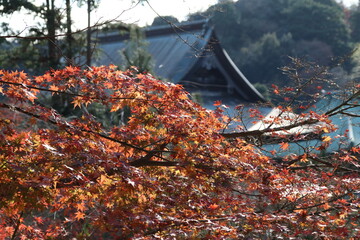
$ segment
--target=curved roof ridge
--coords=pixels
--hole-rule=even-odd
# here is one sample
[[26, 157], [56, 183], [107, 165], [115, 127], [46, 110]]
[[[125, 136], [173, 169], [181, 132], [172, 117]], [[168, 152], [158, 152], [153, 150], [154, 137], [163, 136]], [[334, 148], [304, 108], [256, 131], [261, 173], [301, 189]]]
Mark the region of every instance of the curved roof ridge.
[[194, 43], [190, 45], [190, 44], [185, 41], [185, 39], [180, 39], [185, 42], [182, 44], [186, 44], [189, 46], [189, 50], [184, 56], [184, 58], [188, 59], [188, 61], [183, 61], [183, 63], [187, 62], [187, 71], [182, 71], [182, 74], [177, 76], [172, 81], [177, 82], [184, 78], [194, 67], [197, 62], [199, 58], [205, 56], [208, 44], [213, 34], [213, 27], [207, 26], [204, 30], [202, 34], [202, 36], [194, 36], [196, 39]]
[[170, 28], [172, 29], [173, 27], [180, 28], [198, 28], [205, 25], [209, 22], [209, 19], [202, 19], [204, 20], [186, 21], [178, 23], [168, 23], [163, 25], [149, 26], [143, 28], [145, 32], [146, 31], [154, 31], [161, 30], [165, 29]]
[[[161, 78], [170, 80], [175, 83], [179, 83], [184, 79], [193, 77], [193, 75], [202, 64], [206, 64], [204, 59], [210, 59], [214, 57], [214, 67], [220, 71], [224, 78], [227, 82], [228, 92], [232, 94], [233, 89], [236, 96], [248, 102], [253, 102], [264, 101], [263, 97], [253, 86], [237, 67], [226, 52], [221, 46], [214, 30], [214, 26], [210, 24], [210, 20], [206, 19], [189, 22], [185, 22], [174, 25], [154, 26], [144, 29], [145, 37], [144, 41], [147, 42], [147, 50], [153, 58], [153, 71], [155, 75]], [[123, 60], [119, 51], [127, 46], [125, 40], [118, 32], [118, 35], [111, 34], [111, 35], [99, 37], [99, 46], [106, 54], [101, 55], [98, 62], [100, 65], [105, 64], [121, 64]]]
[[[246, 95], [251, 94], [248, 97], [250, 101], [265, 101], [265, 100], [261, 93], [260, 94], [257, 90], [244, 75], [232, 60], [225, 49], [221, 48], [220, 47], [220, 52], [224, 55], [224, 59], [231, 65], [234, 70], [234, 74], [238, 75], [238, 77], [243, 80], [235, 83], [235, 85], [238, 91], [243, 93]], [[240, 90], [239, 85], [244, 88], [246, 89], [241, 89]]]

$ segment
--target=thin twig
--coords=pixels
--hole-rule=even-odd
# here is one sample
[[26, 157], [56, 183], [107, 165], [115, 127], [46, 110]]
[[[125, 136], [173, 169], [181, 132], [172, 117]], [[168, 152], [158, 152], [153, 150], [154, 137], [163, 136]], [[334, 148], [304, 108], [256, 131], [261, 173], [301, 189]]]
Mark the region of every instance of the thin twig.
[[23, 213], [25, 212], [21, 211], [20, 215], [17, 221], [17, 223], [15, 227], [14, 231], [12, 235], [11, 240], [15, 240], [17, 233], [19, 229], [21, 223], [21, 219], [23, 215]]

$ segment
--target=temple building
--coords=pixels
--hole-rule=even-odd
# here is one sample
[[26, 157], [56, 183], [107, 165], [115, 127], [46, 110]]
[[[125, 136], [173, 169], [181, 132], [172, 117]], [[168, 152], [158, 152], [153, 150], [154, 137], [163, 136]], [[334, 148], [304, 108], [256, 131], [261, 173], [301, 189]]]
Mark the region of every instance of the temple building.
[[[148, 27], [144, 29], [146, 47], [146, 51], [150, 54], [153, 65], [152, 70], [155, 76], [184, 86], [186, 90], [194, 96], [198, 96], [200, 103], [206, 107], [211, 107], [216, 100], [221, 100], [224, 105], [235, 106], [239, 104], [250, 104], [264, 101], [263, 97], [254, 87], [236, 66], [227, 53], [222, 47], [211, 24], [207, 21], [202, 20], [200, 21], [187, 22], [174, 25], [165, 25]], [[118, 31], [107, 31], [97, 35], [97, 47], [99, 50], [98, 58], [94, 60], [95, 65], [124, 65], [125, 61], [123, 52], [129, 45], [129, 35], [123, 35]]]

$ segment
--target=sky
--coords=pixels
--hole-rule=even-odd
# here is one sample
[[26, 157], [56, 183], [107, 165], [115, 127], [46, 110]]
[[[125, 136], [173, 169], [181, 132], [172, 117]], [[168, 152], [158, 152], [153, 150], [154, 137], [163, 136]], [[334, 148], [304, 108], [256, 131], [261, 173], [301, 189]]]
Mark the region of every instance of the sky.
[[121, 14], [123, 9], [127, 9], [129, 10], [122, 13], [119, 19], [129, 23], [137, 23], [142, 26], [147, 24], [151, 24], [153, 19], [158, 15], [171, 15], [176, 17], [180, 20], [185, 20], [186, 16], [190, 13], [206, 10], [210, 6], [218, 2], [217, 0], [150, 0], [141, 4], [136, 5], [133, 9], [129, 9], [131, 6], [131, 1], [123, 0], [101, 0], [102, 7], [97, 10], [98, 17], [105, 16], [111, 12], [110, 9], [114, 9], [114, 3], [117, 10], [110, 13], [115, 17], [119, 14]]
[[[135, 23], [141, 26], [150, 25], [155, 17], [158, 15], [172, 15], [176, 17], [180, 20], [184, 20], [189, 13], [206, 10], [210, 6], [218, 2], [218, 0], [153, 0], [145, 1], [141, 4], [135, 4], [139, 1], [129, 0], [100, 0], [99, 7], [92, 13], [92, 24], [106, 21], [114, 19], [128, 23]], [[25, 30], [36, 25], [36, 21], [34, 21], [33, 17], [23, 11], [20, 13], [15, 13], [7, 19], [0, 17], [0, 21], [8, 22], [12, 28], [20, 31]], [[87, 18], [86, 5], [79, 9], [78, 4], [75, 0], [72, 0], [72, 17], [75, 24], [75, 28], [80, 29], [87, 27]], [[61, 8], [65, 8], [65, 0], [55, 0], [55, 5]], [[35, 3], [39, 5], [45, 2], [45, 0], [34, 0]], [[65, 16], [65, 11], [63, 13]]]
[[[134, 4], [138, 1], [130, 0], [100, 0], [99, 8], [92, 14], [92, 23], [99, 23], [114, 19], [128, 23], [135, 23], [141, 26], [150, 25], [155, 17], [158, 15], [172, 15], [179, 19], [180, 21], [185, 20], [187, 15], [199, 11], [204, 11], [210, 6], [218, 2], [218, 0], [151, 0], [145, 1], [141, 4]], [[33, 26], [36, 24], [32, 17], [23, 12], [14, 14], [8, 19], [1, 18], [1, 21], [9, 22], [11, 27], [21, 31]], [[75, 28], [80, 29], [85, 28], [87, 23], [86, 7], [78, 8], [75, 0], [72, 0], [73, 11], [72, 16], [75, 23]], [[347, 6], [358, 3], [358, 0], [337, 0], [338, 2], [342, 2]], [[56, 6], [65, 7], [65, 0], [55, 0]], [[33, 0], [37, 3], [44, 3], [44, 0]]]

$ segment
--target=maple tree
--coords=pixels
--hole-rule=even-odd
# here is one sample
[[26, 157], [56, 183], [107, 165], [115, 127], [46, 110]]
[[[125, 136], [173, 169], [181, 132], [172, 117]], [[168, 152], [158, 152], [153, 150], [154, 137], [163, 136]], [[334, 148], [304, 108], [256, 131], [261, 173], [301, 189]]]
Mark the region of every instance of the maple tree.
[[[0, 71], [0, 91], [3, 96], [0, 107], [0, 239], [223, 239], [251, 238], [256, 239], [355, 239], [360, 237], [359, 214], [359, 146], [326, 156], [309, 152], [299, 155], [290, 154], [279, 161], [257, 149], [250, 138], [292, 129], [307, 124], [319, 123], [316, 132], [327, 132], [334, 129], [328, 117], [341, 111], [343, 106], [352, 104], [360, 90], [355, 88], [356, 92], [340, 106], [324, 114], [309, 112], [285, 126], [249, 131], [240, 128], [233, 132], [224, 131], [233, 119], [223, 114], [220, 101], [216, 110], [210, 111], [193, 102], [180, 85], [159, 81], [149, 74], [140, 74], [134, 69], [120, 71], [114, 66], [83, 69], [76, 67], [67, 67], [62, 70], [52, 70], [41, 76], [31, 77], [22, 72]], [[72, 98], [73, 107], [81, 110], [77, 118], [66, 118], [42, 103], [40, 97], [42, 93], [67, 95]], [[91, 105], [102, 106], [110, 112], [118, 112], [125, 108], [130, 108], [130, 117], [121, 125], [105, 126], [87, 110]], [[284, 136], [279, 143], [283, 151], [290, 147]], [[331, 139], [324, 137], [319, 149], [327, 147]], [[280, 121], [280, 115], [273, 121]]]

